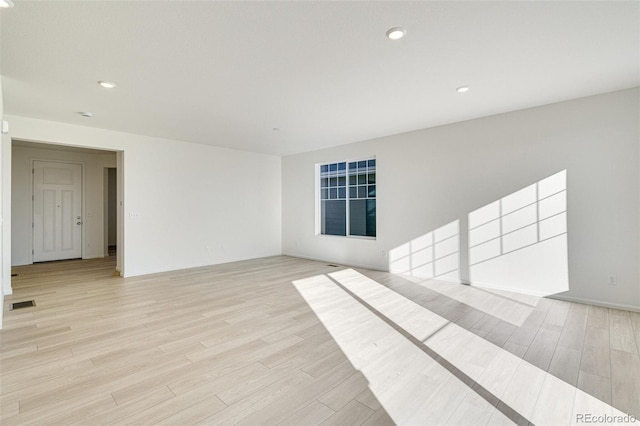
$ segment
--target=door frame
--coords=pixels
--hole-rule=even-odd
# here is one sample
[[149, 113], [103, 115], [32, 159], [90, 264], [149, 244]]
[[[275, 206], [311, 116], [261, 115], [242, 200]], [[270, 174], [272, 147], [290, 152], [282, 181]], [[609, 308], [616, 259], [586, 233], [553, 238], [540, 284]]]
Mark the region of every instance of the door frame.
[[105, 258], [109, 256], [108, 250], [109, 246], [109, 223], [110, 219], [109, 210], [110, 205], [109, 200], [109, 191], [110, 187], [109, 180], [109, 170], [115, 170], [116, 176], [116, 184], [113, 189], [116, 191], [115, 208], [115, 217], [116, 227], [115, 231], [116, 235], [116, 248], [118, 244], [118, 232], [120, 217], [119, 219], [118, 198], [118, 168], [116, 164], [116, 167], [104, 166], [103, 169], [103, 240], [103, 254]]
[[[35, 164], [36, 161], [65, 164], [81, 165], [81, 214], [82, 220], [84, 223], [86, 210], [85, 201], [86, 197], [85, 196], [85, 163], [80, 161], [71, 161], [53, 160], [31, 157], [30, 160], [30, 165], [32, 172], [30, 175], [30, 191], [31, 199], [29, 209], [32, 226], [30, 229], [31, 259], [31, 263], [34, 264], [34, 253], [35, 249], [34, 242], [34, 208], [35, 186], [34, 174]], [[85, 259], [85, 240], [86, 236], [85, 231], [85, 226], [81, 226], [81, 258]]]
[[[125, 189], [125, 148], [118, 148], [99, 146], [89, 146], [77, 144], [56, 143], [46, 139], [37, 139], [14, 137], [4, 133], [0, 137], [2, 155], [0, 157], [1, 164], [0, 171], [2, 175], [2, 197], [0, 201], [2, 205], [2, 241], [0, 241], [2, 255], [0, 272], [2, 275], [1, 284], [4, 295], [10, 295], [14, 293], [11, 284], [11, 273], [12, 263], [11, 254], [13, 246], [12, 241], [14, 237], [11, 232], [12, 222], [11, 218], [12, 204], [12, 170], [15, 166], [12, 153], [14, 141], [20, 141], [52, 145], [60, 145], [85, 148], [90, 149], [111, 151], [116, 153], [118, 179], [117, 192], [118, 201], [117, 210], [118, 217], [117, 236], [118, 241], [117, 264], [116, 269], [122, 277], [126, 277], [125, 266], [125, 236], [126, 236], [124, 219], [125, 199], [124, 193]], [[32, 218], [32, 206], [28, 209]], [[29, 237], [33, 243], [32, 230]]]

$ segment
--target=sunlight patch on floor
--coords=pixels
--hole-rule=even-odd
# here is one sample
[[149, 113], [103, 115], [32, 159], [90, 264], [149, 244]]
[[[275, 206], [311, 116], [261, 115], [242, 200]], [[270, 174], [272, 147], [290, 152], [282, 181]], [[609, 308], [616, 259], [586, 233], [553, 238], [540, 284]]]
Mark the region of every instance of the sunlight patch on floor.
[[[356, 369], [362, 372], [368, 381], [370, 389], [396, 424], [459, 424], [464, 420], [476, 423], [499, 422], [510, 425], [510, 420], [436, 361], [348, 294], [325, 275], [321, 275], [292, 282]], [[425, 339], [449, 321], [415, 309], [403, 309], [398, 300], [383, 300], [384, 294], [379, 292], [379, 303], [395, 310], [403, 310], [402, 317], [406, 325]]]
[[[579, 414], [625, 416], [621, 412], [497, 346], [447, 320], [352, 269], [347, 269], [294, 282], [296, 287], [356, 369], [360, 370], [369, 382], [369, 387], [396, 423], [453, 424], [468, 421], [478, 424], [510, 423], [509, 419], [475, 391], [469, 381], [475, 382], [529, 421], [538, 424], [575, 424]], [[463, 382], [432, 357], [371, 311], [376, 311], [420, 341], [471, 379]], [[371, 310], [349, 294], [345, 289], [369, 305]], [[526, 304], [518, 303], [519, 308], [527, 310]]]
[[540, 299], [539, 297], [535, 296], [512, 293], [504, 291], [482, 289], [456, 283], [434, 280], [423, 280], [416, 283], [424, 287], [437, 292], [457, 301], [472, 307], [517, 326], [521, 326], [534, 309]]

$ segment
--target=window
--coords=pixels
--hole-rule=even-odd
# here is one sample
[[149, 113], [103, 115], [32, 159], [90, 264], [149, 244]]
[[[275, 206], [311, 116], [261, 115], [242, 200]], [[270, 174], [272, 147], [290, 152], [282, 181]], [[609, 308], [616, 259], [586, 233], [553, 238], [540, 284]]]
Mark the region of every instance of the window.
[[320, 191], [320, 234], [327, 235], [376, 237], [376, 159], [349, 162], [340, 162], [320, 165], [319, 183]]

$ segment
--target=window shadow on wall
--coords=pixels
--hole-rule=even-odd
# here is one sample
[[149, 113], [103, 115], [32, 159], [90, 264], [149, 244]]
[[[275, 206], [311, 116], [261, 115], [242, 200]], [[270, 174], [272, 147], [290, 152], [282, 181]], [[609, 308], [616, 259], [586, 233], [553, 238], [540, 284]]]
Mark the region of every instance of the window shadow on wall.
[[[569, 290], [567, 234], [567, 174], [564, 170], [473, 211], [468, 214], [468, 253], [469, 281], [473, 285], [489, 289], [497, 295], [502, 290], [536, 296], [545, 296]], [[389, 250], [389, 271], [419, 280], [432, 279], [460, 282], [460, 220], [456, 220]]]
[[476, 285], [543, 296], [569, 290], [567, 251], [567, 203], [566, 170], [563, 170], [468, 214], [469, 234], [469, 270], [471, 283]]
[[420, 278], [435, 278], [459, 282], [460, 278], [459, 267], [459, 221], [456, 220], [447, 224], [399, 246], [389, 250], [389, 272]]

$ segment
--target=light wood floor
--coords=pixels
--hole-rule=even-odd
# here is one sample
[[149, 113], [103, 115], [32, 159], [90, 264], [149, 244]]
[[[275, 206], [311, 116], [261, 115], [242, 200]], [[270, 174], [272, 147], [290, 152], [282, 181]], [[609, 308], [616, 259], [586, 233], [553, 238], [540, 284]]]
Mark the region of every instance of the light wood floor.
[[[544, 299], [529, 305], [500, 294], [507, 313], [521, 306], [524, 320], [513, 325], [506, 316], [458, 301], [473, 296], [459, 292], [480, 290], [434, 282], [415, 283], [388, 273], [332, 267], [323, 263], [285, 257], [277, 257], [124, 279], [114, 275], [114, 257], [93, 260], [57, 262], [14, 268], [13, 295], [5, 297], [4, 329], [0, 333], [0, 422], [4, 424], [344, 424], [475, 424], [544, 423], [540, 407], [550, 389], [560, 403], [556, 411], [574, 416], [582, 407], [617, 410], [640, 417], [640, 314]], [[10, 303], [34, 299], [37, 306], [10, 311]], [[491, 374], [492, 363], [499, 363], [502, 373]]]

